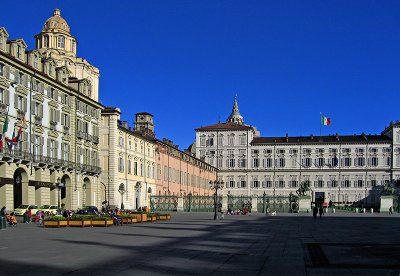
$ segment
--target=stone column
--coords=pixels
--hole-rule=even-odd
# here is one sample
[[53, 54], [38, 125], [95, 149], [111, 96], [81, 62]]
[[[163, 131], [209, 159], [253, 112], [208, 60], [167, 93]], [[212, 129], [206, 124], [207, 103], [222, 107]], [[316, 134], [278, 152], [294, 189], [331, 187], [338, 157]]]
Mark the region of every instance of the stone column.
[[177, 211], [179, 212], [183, 212], [184, 210], [183, 201], [183, 197], [181, 196], [179, 196], [178, 199]]
[[14, 195], [14, 188], [13, 184], [5, 184], [1, 186], [0, 187], [0, 201], [2, 206], [0, 207], [1, 209], [4, 205], [5, 206], [7, 211], [9, 212], [14, 209], [14, 201], [13, 203]]
[[257, 212], [257, 196], [253, 196], [251, 199], [252, 205], [251, 212]]
[[223, 197], [222, 195], [222, 207], [221, 211], [224, 212], [226, 212], [228, 208], [228, 198], [225, 194]]

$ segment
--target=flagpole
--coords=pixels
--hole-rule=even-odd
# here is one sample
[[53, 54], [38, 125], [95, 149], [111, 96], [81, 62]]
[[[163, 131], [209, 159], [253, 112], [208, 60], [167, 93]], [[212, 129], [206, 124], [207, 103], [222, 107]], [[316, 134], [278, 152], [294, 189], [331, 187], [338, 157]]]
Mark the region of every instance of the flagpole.
[[319, 119], [320, 123], [320, 139], [322, 136], [322, 112], [320, 112], [320, 121]]

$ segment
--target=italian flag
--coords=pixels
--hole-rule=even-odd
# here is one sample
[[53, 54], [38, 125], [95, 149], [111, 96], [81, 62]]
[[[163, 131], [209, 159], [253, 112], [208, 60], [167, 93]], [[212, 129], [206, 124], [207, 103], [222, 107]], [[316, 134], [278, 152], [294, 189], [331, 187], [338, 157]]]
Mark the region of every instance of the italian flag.
[[331, 123], [331, 119], [327, 117], [323, 116], [321, 116], [321, 125], [329, 126]]

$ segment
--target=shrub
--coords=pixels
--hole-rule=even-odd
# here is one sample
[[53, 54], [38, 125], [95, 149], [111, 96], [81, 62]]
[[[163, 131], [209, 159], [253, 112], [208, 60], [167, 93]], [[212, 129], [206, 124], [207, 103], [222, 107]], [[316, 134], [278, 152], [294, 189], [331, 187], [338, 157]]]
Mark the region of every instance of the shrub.
[[120, 214], [116, 216], [119, 218], [129, 218], [132, 216], [129, 214]]
[[105, 220], [109, 220], [113, 219], [109, 216], [101, 215], [103, 216], [94, 216], [93, 215], [92, 220], [101, 221]]
[[94, 217], [96, 216], [92, 215], [84, 215], [74, 214], [71, 218], [71, 220], [90, 220]]
[[65, 217], [61, 216], [48, 216], [50, 217], [45, 217], [45, 219], [43, 220], [48, 221], [65, 221], [66, 219]]

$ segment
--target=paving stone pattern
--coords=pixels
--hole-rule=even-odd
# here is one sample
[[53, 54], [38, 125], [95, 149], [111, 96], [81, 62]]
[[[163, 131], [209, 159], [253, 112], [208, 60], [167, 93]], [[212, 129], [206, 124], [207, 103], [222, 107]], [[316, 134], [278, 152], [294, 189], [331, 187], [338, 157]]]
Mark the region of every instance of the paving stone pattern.
[[118, 227], [100, 228], [73, 228], [45, 229], [33, 224], [20, 224], [16, 227], [0, 231], [0, 275], [161, 275], [190, 275], [194, 274], [211, 275], [400, 275], [400, 215], [339, 213], [328, 213], [321, 219], [313, 219], [310, 214], [281, 214], [270, 216], [255, 214], [248, 216], [225, 216], [224, 220], [214, 221], [212, 213], [172, 213], [172, 221], [136, 224]]

